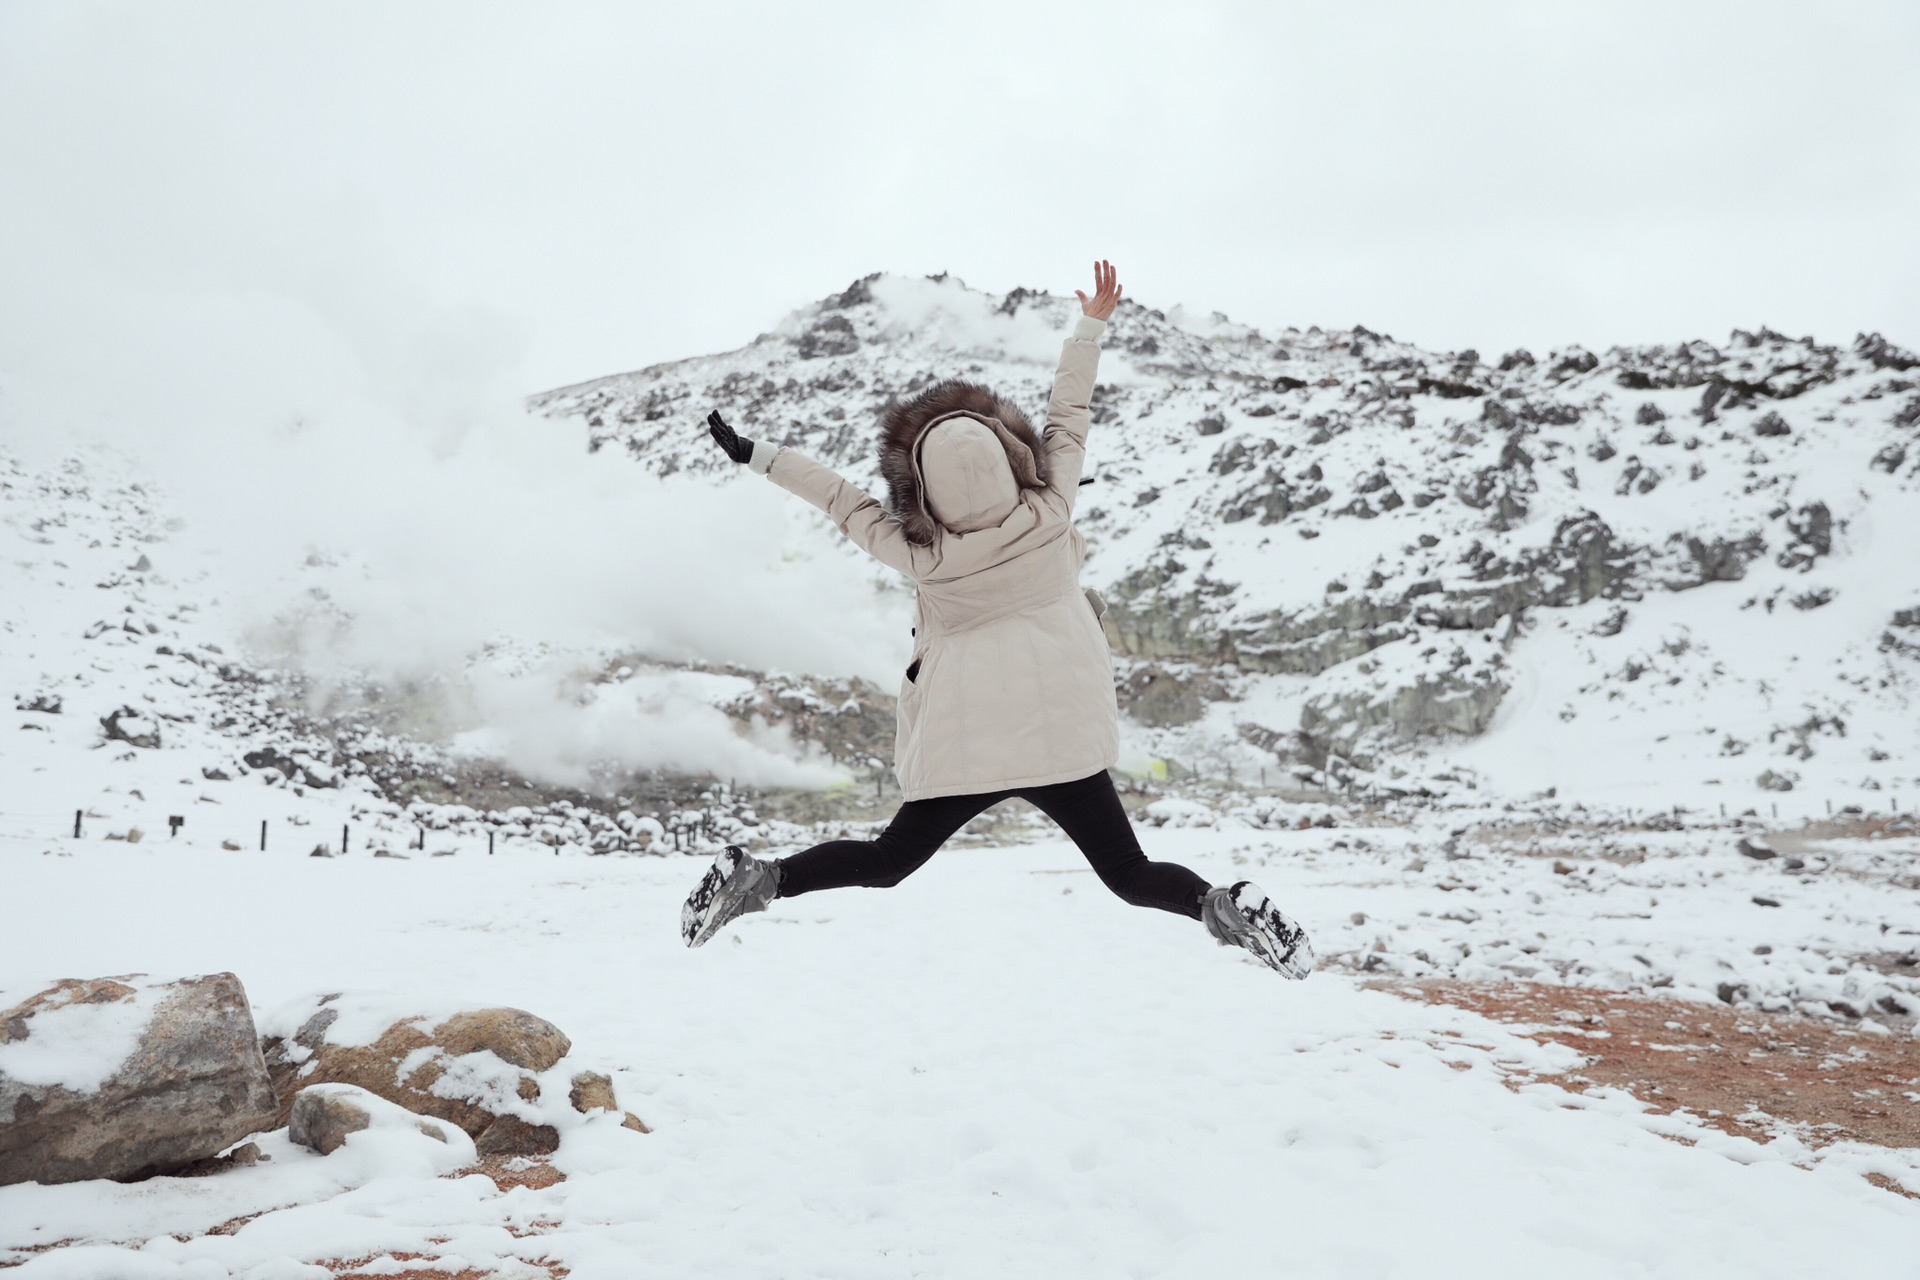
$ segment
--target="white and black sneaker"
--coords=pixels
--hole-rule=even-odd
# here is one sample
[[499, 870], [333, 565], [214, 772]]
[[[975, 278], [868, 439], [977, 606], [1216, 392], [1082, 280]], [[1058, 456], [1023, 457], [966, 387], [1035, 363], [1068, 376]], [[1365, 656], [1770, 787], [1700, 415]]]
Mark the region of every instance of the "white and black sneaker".
[[1229, 887], [1213, 887], [1204, 897], [1202, 918], [1209, 932], [1222, 945], [1240, 945], [1255, 954], [1261, 961], [1291, 979], [1303, 979], [1312, 971], [1315, 956], [1304, 930], [1275, 906], [1265, 892], [1249, 881], [1240, 881]]
[[682, 906], [681, 933], [688, 947], [702, 946], [724, 925], [745, 913], [765, 910], [778, 892], [779, 870], [777, 861], [761, 861], [737, 846], [728, 845], [717, 857]]

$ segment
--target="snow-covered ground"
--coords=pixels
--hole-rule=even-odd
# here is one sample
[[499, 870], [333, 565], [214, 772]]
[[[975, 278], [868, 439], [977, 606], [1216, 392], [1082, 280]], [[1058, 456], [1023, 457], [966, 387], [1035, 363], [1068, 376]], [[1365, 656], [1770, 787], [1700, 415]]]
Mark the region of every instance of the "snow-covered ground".
[[[1868, 1184], [1875, 1171], [1920, 1192], [1920, 1153], [1733, 1138], [1682, 1117], [1652, 1117], [1619, 1093], [1568, 1091], [1553, 1080], [1579, 1060], [1467, 1012], [1403, 1001], [1334, 966], [1295, 984], [1212, 942], [1193, 921], [1121, 905], [1064, 843], [948, 850], [893, 892], [849, 890], [778, 903], [695, 952], [680, 946], [673, 925], [696, 860], [475, 853], [403, 860], [263, 855], [184, 840], [173, 845], [54, 841], [45, 853], [8, 852], [10, 916], [0, 967], [13, 974], [237, 971], [263, 1014], [326, 991], [366, 989], [525, 1007], [559, 1024], [655, 1132], [596, 1126], [568, 1135], [553, 1160], [565, 1182], [501, 1194], [485, 1176], [450, 1177], [445, 1146], [386, 1133], [322, 1158], [268, 1135], [269, 1162], [205, 1178], [0, 1188], [0, 1257], [27, 1277], [322, 1277], [314, 1262], [403, 1252], [510, 1277], [556, 1261], [577, 1279], [652, 1275], [905, 1277], [1287, 1274], [1323, 1276], [1912, 1276], [1920, 1204]], [[1381, 862], [1332, 848], [1340, 829], [1280, 834], [1166, 827], [1147, 833], [1151, 849], [1215, 876], [1254, 874], [1337, 951], [1379, 931], [1442, 929], [1419, 913], [1490, 895], [1387, 882]], [[1600, 961], [1643, 940], [1604, 909], [1642, 903], [1637, 890], [1605, 881], [1580, 903]], [[1782, 909], [1765, 913], [1776, 944], [1822, 931]], [[1706, 950], [1682, 888], [1667, 933]], [[1533, 917], [1549, 931], [1570, 926], [1566, 906]], [[1504, 1083], [1513, 1069], [1542, 1075], [1516, 1091]], [[229, 1235], [209, 1229], [257, 1213]]]

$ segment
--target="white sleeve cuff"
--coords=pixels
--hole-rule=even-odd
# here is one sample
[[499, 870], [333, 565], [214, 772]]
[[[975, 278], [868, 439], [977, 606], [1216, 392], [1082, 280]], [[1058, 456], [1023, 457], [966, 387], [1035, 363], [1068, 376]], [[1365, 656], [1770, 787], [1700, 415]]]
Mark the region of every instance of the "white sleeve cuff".
[[763, 476], [767, 474], [781, 447], [765, 440], [756, 440], [753, 444], [753, 448], [748, 464], [750, 470]]
[[1084, 314], [1078, 318], [1071, 338], [1082, 340], [1098, 341], [1107, 327], [1106, 321]]

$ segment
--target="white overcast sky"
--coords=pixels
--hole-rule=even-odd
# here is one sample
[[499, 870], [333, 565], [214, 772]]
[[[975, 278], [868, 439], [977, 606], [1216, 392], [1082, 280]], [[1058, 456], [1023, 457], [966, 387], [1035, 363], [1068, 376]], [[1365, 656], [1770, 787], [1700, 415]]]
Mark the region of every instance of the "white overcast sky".
[[1438, 349], [1666, 341], [1761, 325], [1845, 342], [1862, 328], [1920, 344], [1920, 3], [1772, 3], [1119, 2], [520, 4], [0, 3], [0, 372], [17, 397], [62, 381], [95, 417], [116, 417], [134, 389], [266, 414], [349, 379], [444, 414], [478, 372], [520, 392], [741, 344], [799, 306], [874, 270], [954, 273], [976, 288], [1087, 288], [1092, 258], [1109, 257], [1139, 302], [1220, 311], [1262, 328], [1360, 323]]

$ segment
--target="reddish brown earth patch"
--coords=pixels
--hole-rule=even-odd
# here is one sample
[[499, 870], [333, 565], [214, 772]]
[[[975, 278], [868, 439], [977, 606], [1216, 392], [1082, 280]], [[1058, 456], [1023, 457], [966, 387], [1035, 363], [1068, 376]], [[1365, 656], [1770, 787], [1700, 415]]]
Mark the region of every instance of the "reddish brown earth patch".
[[[13, 1251], [21, 1254], [38, 1255], [80, 1243], [79, 1239], [69, 1239], [61, 1241], [38, 1245], [14, 1246]], [[12, 1269], [26, 1265], [27, 1259], [15, 1261], [0, 1261], [0, 1269]]]
[[[465, 1269], [457, 1273], [431, 1267], [411, 1268], [396, 1272], [386, 1270], [368, 1271], [363, 1269], [378, 1261], [383, 1264], [389, 1258], [401, 1261], [431, 1261], [431, 1255], [397, 1252], [390, 1254], [371, 1255], [351, 1260], [323, 1261], [317, 1265], [326, 1266], [336, 1280], [491, 1280], [500, 1273], [491, 1270]], [[527, 1265], [545, 1268], [552, 1280], [562, 1280], [571, 1273], [568, 1269], [554, 1263], [531, 1262]]]
[[1906, 1095], [1920, 1092], [1920, 1039], [1904, 1032], [1875, 1036], [1842, 1024], [1791, 1014], [1774, 1014], [1637, 994], [1526, 983], [1394, 980], [1368, 984], [1394, 993], [1471, 1010], [1540, 1041], [1559, 1043], [1589, 1057], [1585, 1066], [1558, 1078], [1579, 1085], [1619, 1087], [1660, 1112], [1686, 1111], [1723, 1132], [1764, 1140], [1785, 1124], [1812, 1147], [1846, 1139], [1890, 1147], [1920, 1147], [1920, 1104]]
[[[453, 1176], [459, 1177], [478, 1173], [489, 1177], [502, 1193], [517, 1187], [524, 1187], [534, 1190], [544, 1189], [566, 1180], [565, 1175], [544, 1161], [526, 1157], [518, 1157], [495, 1154], [481, 1157], [478, 1163], [463, 1169]], [[516, 1164], [524, 1166], [517, 1169], [510, 1167]]]

